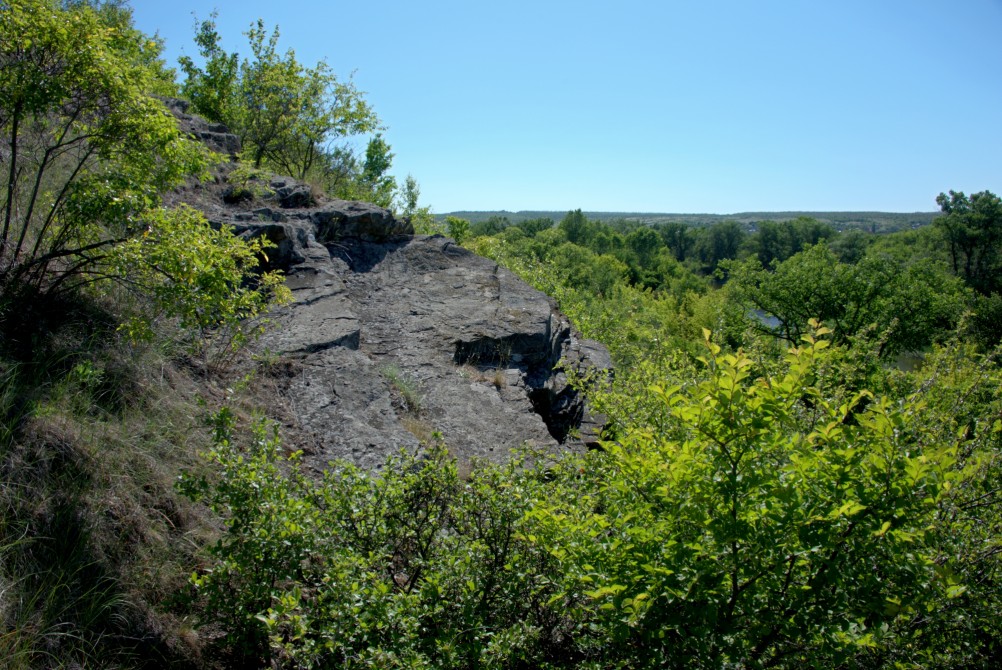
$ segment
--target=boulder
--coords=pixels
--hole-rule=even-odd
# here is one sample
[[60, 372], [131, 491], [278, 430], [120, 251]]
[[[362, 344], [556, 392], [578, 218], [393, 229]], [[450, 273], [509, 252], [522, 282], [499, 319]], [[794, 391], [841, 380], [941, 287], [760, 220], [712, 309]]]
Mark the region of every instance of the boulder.
[[[319, 470], [331, 459], [344, 458], [374, 468], [401, 448], [415, 448], [437, 434], [460, 461], [508, 459], [519, 446], [550, 453], [565, 449], [581, 449], [594, 441], [601, 419], [590, 414], [581, 395], [568, 385], [562, 366], [610, 369], [608, 354], [600, 344], [580, 339], [552, 300], [493, 262], [477, 256], [441, 236], [413, 236], [378, 242], [346, 237], [329, 246], [329, 263], [289, 267], [288, 281], [297, 301], [275, 315], [275, 326], [260, 343], [277, 355], [297, 358], [299, 373], [286, 392], [312, 448], [305, 461]], [[413, 406], [402, 397], [405, 393], [415, 396]]]
[[224, 124], [212, 123], [202, 117], [188, 113], [190, 102], [175, 98], [161, 98], [166, 107], [176, 118], [181, 131], [191, 137], [205, 144], [211, 150], [234, 160], [241, 150], [241, 142], [238, 136], [230, 132]]
[[[509, 459], [512, 450], [525, 447], [542, 454], [594, 446], [603, 418], [591, 415], [581, 394], [568, 384], [567, 369], [612, 370], [607, 351], [600, 344], [582, 339], [550, 299], [493, 262], [477, 256], [442, 236], [415, 236], [411, 223], [374, 204], [317, 198], [307, 183], [258, 172], [234, 186], [229, 179], [233, 163], [217, 165], [213, 180], [192, 182], [165, 198], [168, 205], [184, 202], [200, 209], [214, 226], [227, 226], [246, 238], [264, 237], [272, 243], [261, 268], [283, 270], [296, 301], [272, 314], [272, 326], [256, 346], [286, 372], [277, 401], [295, 416], [286, 426], [294, 443], [304, 449], [306, 464], [320, 472], [332, 459], [343, 458], [373, 469], [401, 448], [415, 449], [441, 439], [460, 462]], [[189, 114], [183, 101], [167, 100], [182, 129], [220, 153], [236, 154], [240, 141], [219, 126]]]

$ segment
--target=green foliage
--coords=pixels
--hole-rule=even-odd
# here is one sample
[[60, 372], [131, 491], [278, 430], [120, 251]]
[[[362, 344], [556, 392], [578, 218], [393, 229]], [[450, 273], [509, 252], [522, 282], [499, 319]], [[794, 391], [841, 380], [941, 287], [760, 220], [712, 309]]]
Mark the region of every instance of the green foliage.
[[626, 277], [629, 267], [610, 255], [596, 255], [587, 248], [568, 242], [566, 242], [550, 252], [549, 260], [565, 285], [571, 288], [583, 290], [587, 293], [600, 296], [606, 294], [618, 283]]
[[799, 217], [795, 220], [782, 222], [764, 221], [759, 223], [757, 232], [746, 242], [764, 267], [769, 267], [773, 261], [783, 261], [807, 247], [816, 245], [820, 241], [829, 239], [835, 236], [835, 230], [830, 226], [807, 217]]
[[665, 244], [671, 251], [675, 257], [680, 262], [684, 262], [690, 255], [694, 249], [695, 239], [691, 228], [681, 223], [666, 223], [659, 225], [655, 228], [662, 237]]
[[511, 224], [507, 218], [502, 216], [495, 216], [483, 221], [475, 222], [471, 227], [471, 233], [473, 237], [488, 236], [495, 235], [507, 229]]
[[[635, 212], [607, 212], [591, 211], [582, 213], [590, 219], [616, 228], [619, 233], [627, 234], [636, 226], [649, 226], [659, 230], [663, 227], [679, 227], [693, 231], [727, 221], [733, 221], [750, 233], [754, 232], [759, 223], [765, 221], [781, 222], [803, 218], [812, 219], [841, 231], [855, 230], [877, 235], [913, 230], [928, 226], [937, 216], [936, 212], [901, 213], [848, 211], [832, 212], [788, 211], [758, 212], [745, 212], [726, 215]], [[476, 211], [457, 211], [451, 213], [466, 218], [475, 224], [495, 216], [503, 215], [510, 219], [513, 225], [528, 219], [549, 218], [558, 220], [567, 212], [537, 210], [512, 212], [504, 210], [498, 211], [480, 210]]]
[[117, 315], [107, 314], [85, 295], [62, 301], [57, 315], [47, 316], [43, 333], [36, 331], [30, 358], [17, 350], [18, 360], [9, 359], [8, 339], [0, 347], [0, 657], [0, 666], [13, 670], [79, 667], [119, 668], [184, 666], [189, 646], [179, 634], [185, 612], [176, 599], [193, 562], [195, 546], [212, 523], [171, 488], [180, 466], [198, 466], [195, 456], [184, 445], [204, 442], [203, 430], [193, 418], [201, 413], [176, 368], [153, 347], [135, 348], [116, 335]]
[[224, 199], [229, 202], [239, 202], [274, 196], [274, 191], [267, 185], [272, 176], [268, 171], [256, 168], [247, 163], [239, 161], [226, 177], [227, 182], [232, 186], [232, 190], [225, 195]]
[[871, 337], [880, 338], [882, 355], [893, 355], [901, 351], [919, 350], [954, 329], [963, 309], [964, 296], [962, 288], [937, 265], [927, 261], [918, 261], [904, 266], [885, 256], [869, 254], [854, 265], [841, 263], [826, 245], [819, 244], [773, 266], [770, 272], [753, 259], [741, 264], [730, 264], [731, 280], [739, 295], [750, 307], [779, 320], [777, 327], [761, 323], [759, 329], [795, 344], [806, 331], [809, 320], [818, 319], [832, 325], [836, 342], [843, 342], [872, 328]]
[[139, 295], [141, 306], [129, 326], [133, 334], [149, 333], [152, 318], [161, 313], [179, 317], [182, 327], [200, 332], [223, 325], [241, 343], [246, 332], [240, 320], [257, 315], [276, 299], [286, 297], [275, 275], [252, 278], [261, 244], [243, 242], [224, 230], [214, 231], [201, 216], [188, 209], [160, 209], [160, 193], [205, 170], [209, 158], [201, 147], [181, 136], [174, 119], [150, 93], [162, 89], [164, 75], [156, 41], [146, 45], [131, 26], [129, 13], [103, 4], [99, 13], [83, 2], [65, 10], [42, 0], [32, 0], [0, 11], [0, 56], [6, 75], [0, 83], [0, 151], [9, 157], [9, 173], [0, 211], [0, 323], [37, 295], [69, 295], [81, 289], [107, 288], [110, 281]]
[[0, 60], [5, 74], [0, 83], [0, 154], [4, 155], [5, 186], [0, 201], [0, 295], [5, 301], [20, 292], [67, 292], [104, 276], [110, 250], [141, 231], [143, 216], [158, 204], [158, 192], [177, 185], [185, 176], [202, 171], [207, 163], [200, 148], [180, 135], [173, 118], [150, 93], [162, 85], [163, 71], [149, 64], [158, 48], [137, 45], [137, 33], [124, 23], [103, 24], [101, 16], [87, 6], [64, 10], [45, 0], [27, 0], [0, 10]]
[[429, 206], [419, 206], [420, 192], [419, 184], [412, 175], [408, 175], [403, 186], [398, 195], [399, 201], [399, 207], [403, 216], [409, 218], [417, 234], [444, 234], [445, 228], [436, 221]]
[[399, 368], [394, 365], [383, 367], [381, 372], [385, 378], [389, 381], [392, 387], [402, 398], [408, 412], [416, 415], [420, 413], [421, 409], [421, 392], [417, 382], [411, 377], [401, 372]]
[[900, 392], [906, 402], [916, 402], [922, 408], [906, 426], [907, 432], [923, 445], [957, 444], [957, 470], [963, 473], [940, 502], [932, 538], [935, 551], [934, 566], [941, 585], [946, 587], [946, 597], [934, 607], [912, 610], [898, 628], [899, 639], [886, 647], [878, 657], [883, 664], [900, 663], [914, 666], [967, 667], [989, 667], [1002, 651], [1002, 601], [999, 597], [1002, 575], [1002, 499], [998, 485], [1002, 474], [1002, 391], [998, 351], [991, 355], [978, 354], [972, 345], [955, 342], [931, 352], [920, 371], [904, 377]]
[[1002, 293], [996, 292], [987, 296], [977, 295], [973, 304], [973, 312], [968, 325], [971, 332], [971, 336], [985, 348], [990, 349], [1002, 343]]
[[448, 235], [454, 239], [458, 244], [462, 244], [470, 237], [470, 225], [468, 220], [452, 216], [446, 216], [446, 224]]
[[835, 667], [897, 645], [915, 623], [965, 592], [956, 555], [941, 552], [938, 541], [953, 528], [943, 513], [977, 468], [961, 456], [961, 442], [931, 425], [946, 418], [924, 402], [920, 392], [900, 403], [862, 391], [843, 399], [827, 396], [812, 380], [829, 353], [822, 328], [789, 352], [784, 368], [762, 378], [752, 373], [756, 363], [743, 353], [725, 354], [708, 340], [704, 375], [694, 382], [651, 388], [668, 411], [668, 425], [636, 423], [604, 446], [609, 454], [587, 495], [572, 508], [559, 496], [531, 514], [552, 529], [546, 534], [567, 572], [566, 593], [583, 592], [595, 638], [578, 642], [601, 648], [605, 662], [641, 667], [802, 666]]
[[[258, 257], [264, 254], [268, 245], [262, 237], [245, 242], [226, 228], [213, 229], [200, 212], [185, 205], [172, 210], [160, 210], [150, 214], [144, 234], [117, 246], [113, 251], [110, 263], [129, 286], [147, 299], [154, 313], [177, 318], [181, 328], [195, 333], [195, 343], [204, 343], [211, 332], [222, 332], [228, 346], [240, 348], [256, 331], [252, 320], [273, 305], [288, 302], [292, 296], [278, 273], [257, 274]], [[128, 325], [129, 334], [135, 339], [149, 339], [152, 320], [149, 314], [142, 314]]]
[[720, 223], [699, 230], [695, 251], [702, 262], [704, 270], [708, 273], [713, 273], [723, 261], [737, 258], [740, 249], [744, 241], [746, 234], [737, 223], [730, 221]]
[[215, 20], [218, 14], [214, 11], [210, 14], [210, 18], [202, 22], [199, 26], [194, 39], [204, 63], [204, 68], [198, 68], [193, 59], [183, 55], [179, 57], [179, 63], [186, 78], [181, 91], [191, 101], [195, 109], [208, 120], [220, 123], [232, 122], [236, 117], [236, 109], [238, 105], [239, 62], [237, 53], [226, 54], [221, 45], [221, 37], [216, 29]]
[[568, 241], [577, 245], [582, 245], [586, 244], [591, 234], [594, 227], [584, 215], [580, 209], [568, 212], [559, 224], [559, 228], [563, 231]]
[[541, 231], [549, 229], [555, 225], [552, 219], [545, 217], [528, 219], [517, 222], [515, 225], [525, 232], [529, 237], [534, 236]]
[[307, 478], [295, 468], [298, 454], [284, 455], [269, 426], [259, 423], [253, 443], [245, 450], [232, 442], [233, 415], [225, 410], [216, 417], [216, 443], [207, 456], [215, 466], [217, 478], [184, 477], [181, 488], [226, 517], [226, 533], [212, 549], [213, 565], [192, 578], [210, 613], [225, 624], [233, 643], [249, 657], [296, 667], [508, 667], [522, 663], [540, 667], [555, 650], [555, 626], [562, 620], [552, 598], [555, 563], [526, 530], [524, 509], [541, 485], [541, 473], [518, 462], [504, 468], [478, 467], [464, 483], [458, 477], [455, 465], [442, 449], [389, 460], [378, 477], [345, 463], [334, 463], [319, 482]]
[[1002, 199], [989, 191], [972, 194], [969, 198], [961, 192], [950, 191], [949, 195], [941, 193], [936, 200], [944, 214], [933, 222], [942, 233], [946, 240], [954, 273], [963, 278], [970, 286], [985, 295], [1002, 290]]
[[961, 347], [936, 352], [924, 373], [886, 385], [891, 395], [842, 388], [839, 382], [860, 362], [828, 343], [826, 329], [816, 328], [777, 362], [757, 352], [726, 354], [707, 337], [698, 363], [668, 352], [657, 367], [662, 383], [610, 398], [604, 409], [617, 415], [617, 440], [604, 442], [604, 451], [550, 461], [545, 469], [519, 461], [503, 467], [480, 464], [464, 482], [443, 448], [390, 460], [377, 475], [337, 462], [318, 482], [297, 469], [298, 454], [284, 455], [271, 426], [260, 422], [247, 449], [234, 443], [232, 413], [224, 409], [217, 417], [211, 477], [183, 477], [181, 488], [225, 517], [226, 533], [212, 549], [213, 562], [191, 578], [213, 618], [222, 622], [247, 660], [299, 667], [716, 667], [957, 666], [977, 664], [999, 650], [998, 558], [1000, 445], [998, 367]]
[[842, 263], [854, 264], [858, 262], [865, 256], [868, 246], [874, 240], [873, 236], [856, 229], [852, 229], [840, 234], [829, 243], [829, 246]]
[[[279, 31], [276, 27], [269, 36], [260, 19], [246, 33], [252, 57], [240, 61], [237, 53], [228, 54], [222, 49], [213, 14], [199, 25], [195, 40], [204, 63], [200, 68], [191, 58], [182, 57], [179, 63], [187, 78], [181, 90], [192, 102], [196, 111], [226, 124], [241, 137], [245, 153], [256, 168], [266, 164], [302, 180], [318, 169], [322, 174], [330, 168], [334, 141], [376, 130], [379, 120], [352, 82], [340, 80], [323, 60], [310, 69], [299, 63], [291, 49], [282, 54], [278, 52]], [[381, 172], [365, 175], [378, 181]]]
[[381, 133], [377, 133], [367, 144], [365, 159], [362, 168], [360, 183], [367, 192], [366, 197], [362, 198], [383, 207], [391, 207], [394, 193], [397, 187], [395, 179], [387, 173], [392, 163], [393, 155], [390, 150], [390, 146], [383, 138]]

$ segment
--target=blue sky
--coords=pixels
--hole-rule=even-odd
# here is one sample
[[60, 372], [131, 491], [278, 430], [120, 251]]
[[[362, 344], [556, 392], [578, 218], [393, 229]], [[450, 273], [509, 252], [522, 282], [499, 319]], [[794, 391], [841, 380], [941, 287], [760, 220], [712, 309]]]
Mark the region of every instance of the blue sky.
[[420, 183], [423, 202], [438, 212], [462, 210], [567, 210], [711, 213], [787, 210], [933, 211], [939, 191], [1002, 191], [1002, 0], [841, 0], [837, 2], [711, 0], [684, 2], [510, 0], [506, 2], [385, 0], [326, 1], [226, 0], [131, 0], [138, 29], [165, 37], [170, 63], [182, 52], [195, 57], [193, 12], [202, 20], [215, 8], [226, 49], [247, 54], [245, 30], [258, 17], [281, 30], [280, 48], [294, 48], [298, 59], [309, 66], [324, 58], [341, 77], [351, 74], [387, 127], [385, 137], [396, 154], [392, 172], [401, 178], [410, 172]]

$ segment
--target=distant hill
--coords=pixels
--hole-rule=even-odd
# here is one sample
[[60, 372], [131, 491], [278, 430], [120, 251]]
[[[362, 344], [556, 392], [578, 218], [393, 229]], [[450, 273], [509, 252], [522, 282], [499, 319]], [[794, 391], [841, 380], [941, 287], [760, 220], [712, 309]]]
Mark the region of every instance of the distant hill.
[[[723, 215], [717, 214], [650, 213], [630, 212], [597, 212], [585, 211], [585, 215], [590, 219], [602, 221], [624, 220], [640, 222], [647, 225], [669, 222], [679, 222], [694, 226], [704, 226], [727, 221], [736, 221], [749, 230], [754, 230], [757, 222], [770, 220], [779, 221], [794, 219], [798, 217], [810, 217], [830, 224], [838, 230], [858, 229], [878, 233], [884, 233], [916, 228], [930, 224], [941, 212], [917, 212], [907, 213], [885, 212], [811, 212], [807, 211], [747, 212]], [[468, 220], [472, 223], [483, 221], [495, 216], [505, 217], [512, 223], [534, 218], [550, 218], [557, 222], [565, 216], [566, 211], [523, 211], [513, 212], [501, 210], [497, 211], [458, 211], [439, 215], [440, 220], [447, 216], [457, 216]]]

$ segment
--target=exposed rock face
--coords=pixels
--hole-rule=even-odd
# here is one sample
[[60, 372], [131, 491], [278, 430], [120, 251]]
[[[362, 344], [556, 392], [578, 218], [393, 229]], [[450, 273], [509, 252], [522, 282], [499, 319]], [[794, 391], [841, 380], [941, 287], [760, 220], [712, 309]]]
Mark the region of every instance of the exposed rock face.
[[[453, 454], [464, 461], [476, 457], [499, 460], [524, 443], [546, 450], [580, 447], [599, 427], [556, 364], [609, 368], [608, 354], [599, 344], [580, 340], [549, 298], [492, 262], [476, 256], [446, 238], [417, 236], [376, 242], [347, 239], [330, 247], [330, 254], [289, 268], [289, 283], [298, 301], [277, 316], [277, 326], [264, 340], [274, 352], [301, 359], [302, 372], [289, 386], [301, 427], [315, 435], [314, 463], [319, 467], [332, 457], [344, 457], [373, 468], [402, 446], [414, 446], [437, 430]], [[582, 439], [566, 439], [573, 429]]]
[[211, 123], [201, 117], [188, 113], [189, 105], [188, 101], [172, 98], [163, 99], [166, 106], [178, 120], [178, 124], [181, 131], [204, 143], [210, 149], [225, 156], [235, 157], [239, 153], [241, 146], [240, 139], [235, 135], [229, 132], [228, 128], [222, 124]]
[[[333, 458], [346, 458], [366, 467], [378, 467], [388, 455], [440, 437], [459, 461], [508, 459], [511, 450], [525, 444], [547, 451], [583, 447], [595, 439], [602, 418], [591, 417], [580, 395], [570, 387], [560, 364], [574, 368], [611, 369], [608, 353], [600, 344], [580, 339], [552, 300], [491, 261], [477, 256], [441, 236], [414, 236], [411, 224], [372, 204], [315, 198], [309, 186], [289, 178], [259, 177], [253, 188], [239, 191], [226, 178], [232, 167], [223, 166], [213, 183], [192, 186], [175, 197], [199, 208], [217, 225], [228, 225], [247, 237], [265, 236], [277, 246], [269, 252], [269, 265], [284, 269], [297, 302], [275, 313], [274, 324], [259, 344], [290, 365], [286, 400], [292, 407], [308, 465], [320, 470]], [[233, 143], [175, 107], [186, 131], [224, 147]]]

